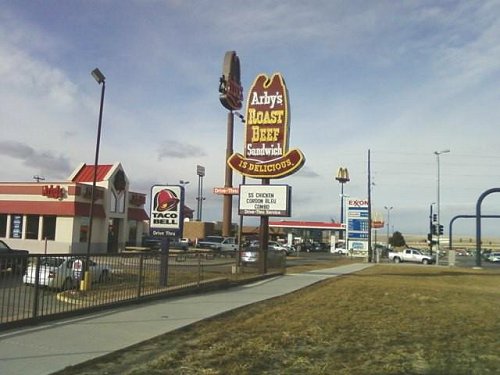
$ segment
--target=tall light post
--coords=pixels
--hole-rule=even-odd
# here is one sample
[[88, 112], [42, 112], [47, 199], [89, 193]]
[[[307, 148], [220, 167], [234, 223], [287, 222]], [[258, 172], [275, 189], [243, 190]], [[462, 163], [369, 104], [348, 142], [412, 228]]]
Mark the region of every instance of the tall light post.
[[200, 165], [197, 165], [198, 185], [197, 204], [197, 221], [202, 221], [202, 208], [203, 204], [202, 204], [205, 199], [203, 196], [203, 178], [205, 175], [205, 167]]
[[105, 89], [105, 77], [97, 67], [91, 73], [92, 76], [98, 84], [102, 84], [100, 106], [98, 124], [97, 136], [95, 152], [95, 158], [93, 174], [93, 182], [91, 192], [91, 200], [89, 216], [89, 224], [87, 244], [87, 261], [82, 270], [84, 277], [83, 289], [86, 289], [90, 287], [90, 274], [88, 271], [88, 260], [90, 255], [90, 251], [92, 239], [93, 220], [96, 191], [97, 175], [98, 164], [101, 134], [103, 109]]
[[[335, 179], [341, 184], [340, 203], [341, 210], [340, 215], [340, 223], [344, 225], [344, 184], [350, 181], [348, 170], [347, 168], [341, 167], [340, 167], [337, 172]], [[343, 231], [341, 230], [339, 234], [339, 239], [343, 239]]]
[[390, 212], [393, 208], [393, 206], [384, 206], [387, 212], [387, 247], [389, 247], [390, 231]]
[[436, 258], [436, 265], [440, 264], [439, 263], [440, 240], [440, 230], [441, 226], [440, 223], [440, 155], [445, 153], [449, 153], [451, 151], [448, 149], [444, 150], [438, 151], [433, 152], [436, 156], [437, 164], [437, 207], [436, 240], [437, 245]]

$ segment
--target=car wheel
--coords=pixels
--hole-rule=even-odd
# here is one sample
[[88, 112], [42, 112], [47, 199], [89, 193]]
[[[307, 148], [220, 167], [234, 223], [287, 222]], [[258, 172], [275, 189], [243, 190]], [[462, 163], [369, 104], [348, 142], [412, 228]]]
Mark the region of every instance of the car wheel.
[[401, 261], [402, 260], [398, 257], [395, 257], [394, 259], [394, 263], [400, 263]]
[[101, 274], [100, 273], [99, 282], [105, 282], [109, 281], [109, 274], [108, 270], [103, 270]]
[[426, 265], [429, 263], [429, 260], [427, 259], [423, 259], [422, 262], [425, 266]]

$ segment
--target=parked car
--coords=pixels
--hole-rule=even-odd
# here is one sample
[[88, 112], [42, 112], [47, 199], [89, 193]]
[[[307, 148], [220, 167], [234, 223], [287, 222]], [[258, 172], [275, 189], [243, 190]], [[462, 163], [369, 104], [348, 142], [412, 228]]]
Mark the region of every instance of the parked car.
[[284, 247], [287, 255], [291, 255], [296, 254], [297, 250], [295, 246], [287, 244], [283, 244], [282, 246]]
[[335, 254], [342, 255], [349, 255], [349, 251], [347, 249], [343, 248], [336, 248], [335, 250]]
[[[243, 266], [254, 264], [258, 264], [260, 248], [259, 245], [250, 245], [242, 250], [240, 254], [240, 261]], [[282, 262], [286, 261], [286, 253], [281, 250], [277, 251], [271, 248], [269, 248], [267, 252], [267, 265], [270, 267], [276, 267], [282, 264]]]
[[278, 242], [274, 241], [269, 241], [268, 244], [268, 248], [274, 250], [274, 251], [283, 252], [288, 255], [288, 251], [287, 247], [284, 246]]
[[26, 250], [17, 250], [13, 249], [8, 245], [4, 241], [0, 240], [0, 271], [5, 271], [10, 269], [13, 272], [24, 273], [27, 267], [28, 261], [29, 252]]
[[141, 242], [141, 246], [144, 247], [156, 250], [161, 249], [162, 242], [159, 238], [151, 236], [143, 236]]
[[335, 248], [333, 252], [334, 254], [341, 255], [348, 255], [349, 253], [346, 247], [345, 241], [341, 240], [343, 241], [340, 241], [335, 244]]
[[500, 262], [500, 252], [494, 252], [490, 253], [489, 258], [488, 256], [488, 261], [493, 262]]
[[327, 249], [326, 245], [322, 243], [314, 242], [310, 242], [312, 243], [307, 243], [304, 245], [306, 252], [319, 252], [326, 251]]
[[422, 251], [418, 249], [411, 248], [407, 248], [400, 252], [389, 252], [388, 254], [389, 260], [395, 263], [406, 262], [413, 262], [425, 264], [435, 263], [435, 257], [422, 253]]
[[[87, 258], [75, 257], [66, 258], [62, 257], [40, 257], [39, 277], [38, 281], [39, 285], [48, 286], [46, 287], [62, 290], [71, 289], [77, 286], [80, 279], [82, 269], [85, 269]], [[92, 282], [103, 282], [108, 280], [111, 273], [111, 268], [106, 265], [98, 264], [89, 258], [88, 269], [91, 275]], [[29, 265], [23, 278], [23, 282], [27, 285], [34, 285], [36, 281], [37, 266], [35, 262], [34, 264]]]
[[[161, 250], [162, 244], [162, 239], [159, 237], [147, 236], [142, 237], [142, 246], [149, 248], [153, 250]], [[177, 249], [185, 251], [189, 249], [189, 244], [187, 241], [172, 239], [171, 238], [169, 248], [172, 249]]]
[[235, 237], [212, 236], [208, 236], [204, 239], [197, 242], [197, 247], [204, 248], [220, 252], [236, 252], [238, 249], [238, 243]]

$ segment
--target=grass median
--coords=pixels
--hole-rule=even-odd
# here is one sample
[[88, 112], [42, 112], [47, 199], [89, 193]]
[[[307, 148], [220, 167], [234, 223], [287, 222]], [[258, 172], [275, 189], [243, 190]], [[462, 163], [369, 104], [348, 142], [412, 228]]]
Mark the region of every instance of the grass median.
[[495, 374], [500, 372], [500, 272], [438, 267], [434, 266], [377, 265], [358, 273], [328, 280], [288, 295], [252, 305], [150, 340], [126, 349], [66, 370], [59, 374], [135, 374], [359, 374]]

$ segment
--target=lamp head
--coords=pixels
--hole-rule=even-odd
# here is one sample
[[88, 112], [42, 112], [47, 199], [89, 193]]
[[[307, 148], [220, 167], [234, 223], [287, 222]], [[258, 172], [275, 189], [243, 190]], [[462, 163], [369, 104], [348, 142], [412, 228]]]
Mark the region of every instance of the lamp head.
[[98, 68], [95, 68], [91, 73], [91, 74], [95, 80], [96, 80], [98, 84], [104, 83], [105, 81], [105, 76], [102, 74]]
[[448, 149], [445, 150], [437, 151], [434, 152], [435, 155], [439, 155], [444, 153], [448, 153], [451, 151]]

